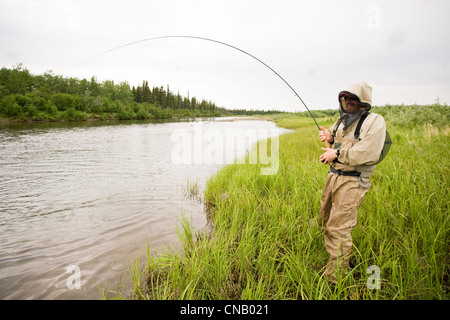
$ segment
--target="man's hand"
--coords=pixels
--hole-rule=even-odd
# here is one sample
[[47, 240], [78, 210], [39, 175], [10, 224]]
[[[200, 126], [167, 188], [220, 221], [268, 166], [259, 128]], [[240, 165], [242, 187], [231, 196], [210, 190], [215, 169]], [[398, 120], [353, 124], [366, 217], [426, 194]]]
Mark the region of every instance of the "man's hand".
[[326, 148], [320, 148], [325, 151], [327, 151], [319, 157], [319, 160], [325, 164], [328, 164], [333, 162], [337, 157], [337, 151], [336, 149]]
[[325, 128], [321, 126], [319, 127], [321, 131], [319, 133], [319, 139], [323, 142], [327, 141], [327, 142], [331, 143], [333, 140], [333, 138], [330, 131]]

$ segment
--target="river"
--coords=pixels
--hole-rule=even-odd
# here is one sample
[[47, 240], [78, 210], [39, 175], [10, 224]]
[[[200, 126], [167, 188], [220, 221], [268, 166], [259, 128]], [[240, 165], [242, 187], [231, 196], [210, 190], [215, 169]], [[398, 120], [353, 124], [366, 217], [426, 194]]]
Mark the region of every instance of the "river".
[[53, 123], [0, 127], [0, 299], [102, 299], [99, 288], [105, 291], [107, 296], [115, 296], [112, 292], [127, 284], [128, 266], [135, 258], [145, 256], [147, 247], [152, 255], [169, 248], [177, 249], [178, 240], [176, 230], [185, 216], [197, 231], [206, 225], [206, 216], [202, 202], [185, 195], [189, 185], [197, 185], [202, 192], [208, 178], [231, 160], [244, 157], [250, 145], [259, 139], [287, 132], [269, 121], [233, 121], [219, 118], [172, 122], [108, 123]]

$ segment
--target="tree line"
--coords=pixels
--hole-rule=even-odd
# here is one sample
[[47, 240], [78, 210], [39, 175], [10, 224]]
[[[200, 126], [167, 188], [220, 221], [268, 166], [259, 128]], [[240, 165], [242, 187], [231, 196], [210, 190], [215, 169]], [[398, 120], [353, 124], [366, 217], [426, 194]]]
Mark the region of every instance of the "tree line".
[[89, 80], [56, 75], [51, 71], [38, 75], [31, 74], [28, 70], [19, 64], [12, 68], [0, 68], [0, 116], [11, 119], [41, 121], [76, 120], [85, 120], [90, 118], [127, 120], [136, 119], [162, 119], [178, 117], [215, 117], [232, 114], [232, 111], [216, 106], [212, 101], [200, 100], [195, 97], [183, 97], [179, 93], [175, 94], [168, 88], [154, 86], [151, 90], [147, 81], [143, 81], [142, 85], [131, 88], [128, 82], [113, 83], [115, 81], [107, 81], [99, 82], [94, 76]]
[[[147, 81], [143, 81], [142, 86], [132, 87], [131, 91], [134, 97], [134, 101], [138, 103], [148, 103], [165, 108], [170, 108], [175, 110], [182, 109], [190, 109], [194, 110], [197, 109], [213, 112], [221, 109], [216, 106], [214, 102], [203, 100], [200, 101], [195, 97], [190, 98], [188, 92], [188, 97], [182, 97], [179, 93], [175, 94], [171, 92], [168, 85], [166, 90], [163, 86], [158, 87], [154, 86], [151, 90]], [[221, 110], [225, 112], [225, 109]]]

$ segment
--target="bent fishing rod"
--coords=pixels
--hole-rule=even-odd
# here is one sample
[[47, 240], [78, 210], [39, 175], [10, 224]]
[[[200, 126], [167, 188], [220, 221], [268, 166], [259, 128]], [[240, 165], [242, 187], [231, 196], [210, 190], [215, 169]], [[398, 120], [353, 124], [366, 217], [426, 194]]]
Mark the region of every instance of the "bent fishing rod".
[[[253, 55], [237, 47], [224, 42], [208, 38], [196, 36], [182, 35], [169, 35], [167, 36], [160, 36], [143, 39], [125, 44], [111, 49], [103, 52], [94, 57], [97, 57], [124, 47], [130, 46], [139, 43], [144, 42], [161, 39], [178, 38], [182, 38], [202, 40], [211, 42], [223, 45], [231, 48], [236, 50], [249, 56], [263, 65], [270, 70], [284, 82], [294, 93], [296, 97], [300, 100], [303, 105], [307, 110], [314, 121], [320, 132], [321, 130], [315, 118], [303, 100], [300, 96], [288, 82], [277, 72], [271, 67], [261, 60]], [[325, 141], [327, 148], [330, 148], [329, 143]]]

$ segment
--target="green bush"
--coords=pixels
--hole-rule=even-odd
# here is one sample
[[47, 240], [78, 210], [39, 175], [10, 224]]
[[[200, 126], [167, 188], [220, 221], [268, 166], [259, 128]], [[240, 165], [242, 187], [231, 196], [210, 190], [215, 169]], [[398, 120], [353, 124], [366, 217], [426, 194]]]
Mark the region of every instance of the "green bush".
[[12, 94], [14, 95], [8, 95], [1, 99], [0, 104], [0, 114], [4, 115], [8, 117], [12, 117], [13, 118], [19, 116], [22, 112], [22, 107], [18, 102], [16, 98], [19, 95]]
[[387, 122], [396, 126], [410, 128], [414, 127], [418, 125], [420, 126], [428, 123], [438, 127], [442, 127], [449, 124], [450, 112], [449, 106], [436, 104], [434, 105], [429, 105], [421, 106], [417, 105], [409, 106], [387, 106], [382, 108], [378, 108], [375, 112], [382, 114]]
[[75, 108], [76, 106], [76, 102], [75, 97], [69, 94], [63, 93], [57, 93], [52, 95], [51, 99], [52, 103], [56, 106], [59, 111], [64, 111], [70, 108]]
[[69, 121], [83, 121], [87, 119], [87, 114], [83, 112], [79, 111], [78, 112], [75, 108], [71, 107], [72, 108], [68, 108], [65, 112], [65, 114], [64, 118]]
[[137, 119], [142, 120], [150, 119], [154, 118], [153, 115], [148, 112], [145, 108], [141, 106], [138, 111], [137, 110], [136, 117]]
[[126, 106], [120, 105], [118, 112], [116, 114], [116, 118], [120, 120], [129, 120], [136, 119], [136, 115], [134, 111], [130, 106]]

